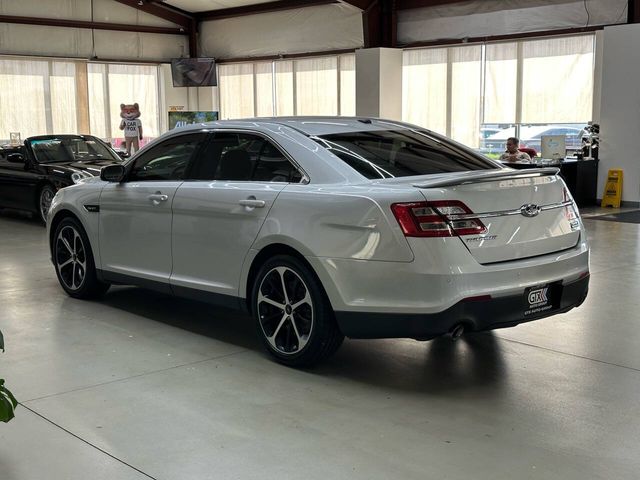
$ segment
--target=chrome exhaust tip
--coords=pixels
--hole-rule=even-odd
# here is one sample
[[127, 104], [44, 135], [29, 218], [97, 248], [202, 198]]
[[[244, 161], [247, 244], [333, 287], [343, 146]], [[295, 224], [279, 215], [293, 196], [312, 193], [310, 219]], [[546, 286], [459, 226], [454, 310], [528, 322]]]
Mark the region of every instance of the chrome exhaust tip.
[[451, 329], [450, 334], [452, 340], [458, 340], [463, 334], [465, 330], [465, 328], [463, 324], [458, 324]]

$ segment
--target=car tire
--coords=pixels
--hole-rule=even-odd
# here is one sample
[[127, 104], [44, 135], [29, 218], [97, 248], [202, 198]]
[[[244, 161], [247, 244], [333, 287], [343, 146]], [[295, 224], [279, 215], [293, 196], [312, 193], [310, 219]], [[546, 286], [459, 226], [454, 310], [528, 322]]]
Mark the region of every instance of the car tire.
[[328, 298], [320, 282], [313, 271], [301, 260], [289, 255], [276, 255], [263, 264], [256, 275], [252, 290], [251, 301], [252, 310], [258, 333], [267, 351], [279, 362], [288, 366], [303, 367], [311, 367], [331, 356], [341, 345], [344, 337], [337, 324]]
[[52, 185], [46, 183], [40, 190], [38, 196], [37, 203], [39, 218], [42, 223], [46, 225], [48, 211], [52, 201], [56, 193]]
[[90, 243], [84, 229], [78, 220], [68, 216], [60, 222], [56, 228], [52, 241], [51, 249], [53, 261], [58, 279], [65, 292], [72, 297], [82, 299], [88, 299], [100, 297], [109, 289], [110, 284], [100, 281], [97, 277], [95, 265]]

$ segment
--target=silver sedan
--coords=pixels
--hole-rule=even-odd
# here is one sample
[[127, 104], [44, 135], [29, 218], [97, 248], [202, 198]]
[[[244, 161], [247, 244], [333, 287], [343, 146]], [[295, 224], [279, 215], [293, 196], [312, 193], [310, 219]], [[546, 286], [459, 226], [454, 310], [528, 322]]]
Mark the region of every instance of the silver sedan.
[[87, 179], [57, 193], [47, 219], [52, 259], [62, 288], [72, 297], [85, 298], [105, 294], [110, 284], [133, 284], [250, 311], [265, 347], [278, 361], [290, 365], [313, 365], [335, 352], [345, 336], [353, 338], [409, 337], [423, 340], [447, 334], [504, 327], [565, 312], [585, 301], [589, 279], [587, 238], [577, 208], [556, 169], [511, 170], [433, 132], [398, 122], [361, 118], [307, 118], [297, 117], [214, 122], [186, 127], [165, 134], [122, 165], [105, 166], [100, 178]]

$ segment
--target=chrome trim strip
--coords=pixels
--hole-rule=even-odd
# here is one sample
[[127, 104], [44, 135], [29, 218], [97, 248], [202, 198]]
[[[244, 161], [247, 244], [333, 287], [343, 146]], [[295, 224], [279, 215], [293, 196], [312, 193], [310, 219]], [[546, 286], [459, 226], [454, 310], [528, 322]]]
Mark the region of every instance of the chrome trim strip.
[[[475, 214], [457, 214], [445, 215], [450, 220], [458, 220], [475, 219], [492, 218], [504, 216], [521, 215], [521, 208], [517, 208], [519, 209]], [[570, 200], [566, 201], [540, 206], [540, 211], [545, 211], [573, 205], [573, 201]]]

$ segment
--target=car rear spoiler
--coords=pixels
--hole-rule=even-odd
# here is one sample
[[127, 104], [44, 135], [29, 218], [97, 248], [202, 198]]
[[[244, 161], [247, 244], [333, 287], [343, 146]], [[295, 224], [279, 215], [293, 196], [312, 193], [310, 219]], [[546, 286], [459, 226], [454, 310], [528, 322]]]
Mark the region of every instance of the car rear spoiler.
[[412, 185], [417, 188], [432, 188], [471, 184], [495, 180], [506, 180], [539, 177], [557, 175], [560, 169], [553, 167], [539, 168], [521, 170], [475, 171], [467, 172], [447, 178], [438, 178], [431, 180], [422, 181], [418, 183]]

